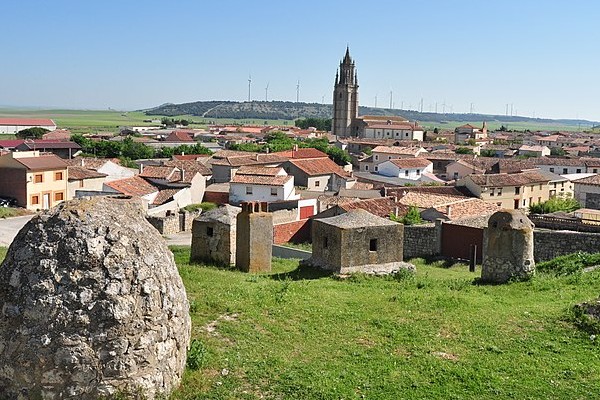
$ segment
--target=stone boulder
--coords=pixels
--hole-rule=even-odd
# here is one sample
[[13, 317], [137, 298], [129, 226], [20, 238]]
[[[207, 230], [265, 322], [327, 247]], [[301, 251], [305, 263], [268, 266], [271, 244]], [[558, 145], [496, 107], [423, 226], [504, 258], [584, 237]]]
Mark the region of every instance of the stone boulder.
[[141, 204], [133, 200], [97, 197], [70, 201], [33, 218], [16, 236], [0, 269], [0, 399], [94, 399], [119, 393], [136, 392], [150, 398], [167, 394], [179, 384], [185, 365], [191, 325], [186, 293], [171, 253], [160, 235], [145, 219]]

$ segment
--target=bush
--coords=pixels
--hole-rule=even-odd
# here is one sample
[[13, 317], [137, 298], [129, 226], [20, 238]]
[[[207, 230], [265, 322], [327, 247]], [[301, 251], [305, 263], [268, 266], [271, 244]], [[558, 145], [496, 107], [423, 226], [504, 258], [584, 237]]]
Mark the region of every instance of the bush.
[[575, 199], [570, 196], [570, 194], [565, 195], [561, 195], [553, 197], [548, 200], [544, 202], [531, 205], [529, 208], [530, 213], [539, 214], [553, 213], [558, 211], [571, 212], [581, 208], [580, 203]]
[[538, 271], [558, 276], [563, 275], [570, 275], [580, 273], [584, 268], [600, 264], [600, 253], [591, 253], [579, 252], [562, 256], [561, 256], [549, 261], [538, 263], [536, 267]]
[[190, 347], [188, 351], [186, 364], [187, 368], [188, 368], [194, 371], [201, 369], [206, 363], [207, 350], [205, 346], [201, 341], [197, 339], [193, 339], [190, 344]]
[[195, 212], [199, 210], [201, 210], [205, 212], [213, 209], [217, 207], [217, 204], [210, 202], [204, 202], [200, 203], [196, 203], [188, 205], [182, 208], [186, 211], [191, 212]]

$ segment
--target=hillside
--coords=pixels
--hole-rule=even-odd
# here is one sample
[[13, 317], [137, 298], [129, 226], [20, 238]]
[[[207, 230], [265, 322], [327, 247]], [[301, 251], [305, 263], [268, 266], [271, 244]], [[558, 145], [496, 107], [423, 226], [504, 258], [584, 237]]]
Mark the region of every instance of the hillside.
[[[221, 101], [201, 101], [192, 103], [174, 104], [166, 104], [144, 111], [146, 115], [157, 115], [166, 116], [189, 115], [210, 118], [257, 119], [281, 119], [288, 120], [311, 117], [324, 118], [330, 118], [332, 114], [332, 105], [327, 104], [277, 101], [266, 102], [262, 101], [243, 102]], [[359, 115], [398, 115], [416, 121], [442, 124], [448, 121], [478, 122], [485, 121], [506, 124], [555, 125], [590, 127], [598, 124], [598, 122], [576, 119], [547, 119], [516, 116], [493, 115], [485, 114], [431, 113], [408, 110], [377, 108], [360, 106]]]

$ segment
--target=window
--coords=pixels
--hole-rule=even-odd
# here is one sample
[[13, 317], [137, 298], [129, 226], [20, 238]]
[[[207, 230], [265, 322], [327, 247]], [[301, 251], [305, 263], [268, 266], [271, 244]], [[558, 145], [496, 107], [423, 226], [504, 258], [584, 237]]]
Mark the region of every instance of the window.
[[523, 206], [526, 206], [526, 199], [523, 199]]
[[323, 248], [328, 248], [328, 239], [329, 238], [325, 237], [323, 239]]
[[494, 188], [490, 188], [489, 196], [490, 195], [492, 198], [495, 194], [495, 190]]
[[84, 180], [79, 180], [79, 185], [78, 183], [79, 188], [83, 188], [84, 186]]
[[542, 190], [542, 185], [540, 182], [539, 187], [539, 189]]
[[253, 194], [253, 190], [251, 186], [246, 186], [246, 194]]
[[368, 171], [369, 170], [369, 166], [367, 165], [365, 165], [365, 171]]
[[320, 181], [316, 180], [318, 181], [315, 181], [315, 187], [319, 187], [320, 185]]
[[593, 173], [597, 173], [598, 171], [598, 169], [594, 168], [593, 171]]
[[548, 170], [550, 170], [550, 172], [554, 173], [554, 168], [552, 167]]
[[498, 188], [497, 195], [500, 196], [502, 195], [502, 188]]
[[43, 174], [35, 174], [34, 177], [34, 183], [42, 183], [43, 181]]
[[377, 173], [378, 170], [378, 166], [375, 166], [374, 169]]
[[405, 170], [405, 176], [408, 177], [409, 175], [409, 171], [407, 170]]
[[418, 168], [416, 171], [417, 176], [418, 175], [420, 175], [420, 171]]
[[576, 173], [581, 173], [582, 170], [579, 168], [577, 170], [576, 168]]
[[453, 175], [453, 179], [456, 179], [454, 180], [458, 179], [459, 174], [458, 172], [454, 172]]
[[515, 193], [516, 195], [520, 194], [520, 187], [515, 187]]
[[34, 205], [38, 205], [39, 203], [39, 195], [32, 195], [31, 198], [31, 204]]
[[54, 201], [63, 201], [64, 199], [64, 193], [62, 192], [55, 192], [54, 195]]
[[54, 175], [54, 180], [57, 181], [63, 180], [63, 172], [55, 172]]
[[277, 196], [277, 188], [271, 188], [271, 195], [273, 196]]
[[208, 226], [206, 230], [206, 232], [207, 236], [212, 237], [214, 233], [214, 231], [213, 227]]
[[568, 173], [568, 169], [567, 168], [563, 168], [562, 172], [563, 174], [567, 174]]
[[374, 158], [376, 160], [378, 160], [378, 155], [375, 155]]
[[377, 239], [371, 239], [369, 245], [369, 250], [372, 251], [377, 251]]
[[388, 160], [391, 160], [392, 158], [392, 156], [388, 156]]

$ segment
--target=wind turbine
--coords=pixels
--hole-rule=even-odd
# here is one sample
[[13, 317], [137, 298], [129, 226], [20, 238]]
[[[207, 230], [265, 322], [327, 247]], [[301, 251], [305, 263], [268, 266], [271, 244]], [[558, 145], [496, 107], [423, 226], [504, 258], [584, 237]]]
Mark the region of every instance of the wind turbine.
[[268, 96], [269, 82], [268, 82], [265, 88], [265, 102], [269, 101], [268, 100]]
[[299, 92], [300, 86], [300, 82], [298, 79], [296, 87], [296, 102], [299, 102]]
[[248, 102], [252, 101], [251, 100], [251, 85], [252, 79], [250, 74], [249, 73], [248, 84]]

